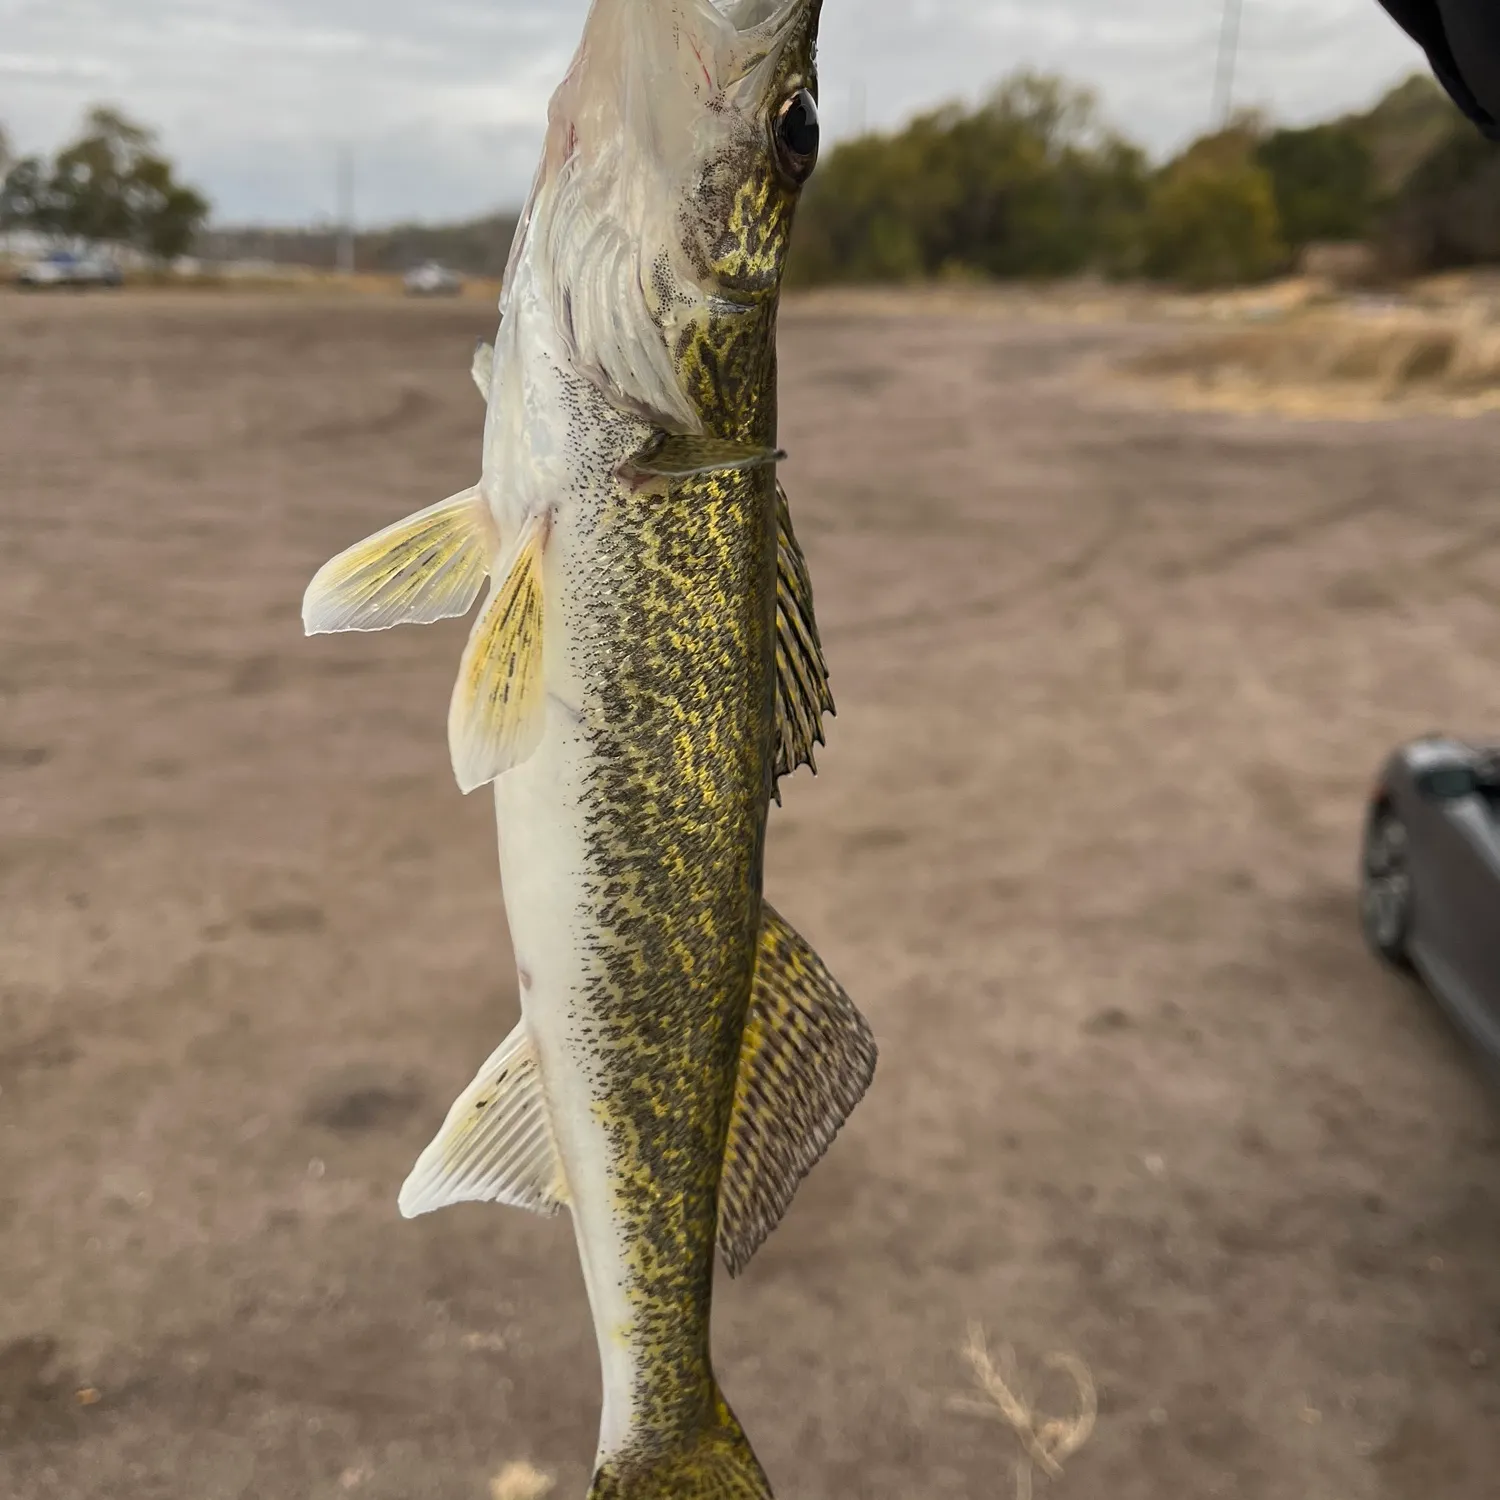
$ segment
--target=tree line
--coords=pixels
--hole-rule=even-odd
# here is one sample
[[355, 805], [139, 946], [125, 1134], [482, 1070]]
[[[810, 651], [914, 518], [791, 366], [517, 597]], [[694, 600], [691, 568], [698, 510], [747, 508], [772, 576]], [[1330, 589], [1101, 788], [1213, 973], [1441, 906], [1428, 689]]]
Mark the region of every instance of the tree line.
[[[1095, 96], [1057, 76], [1025, 71], [1013, 75], [976, 107], [950, 105], [921, 115], [896, 132], [860, 136], [830, 150], [804, 192], [788, 276], [794, 284], [963, 277], [1050, 278], [1090, 273], [1117, 279], [1143, 277], [1195, 287], [1251, 282], [1285, 272], [1315, 243], [1357, 241], [1371, 247], [1378, 265], [1398, 275], [1500, 261], [1500, 150], [1480, 136], [1430, 78], [1416, 74], [1367, 111], [1293, 129], [1248, 112], [1161, 163], [1104, 123]], [[111, 107], [90, 109], [79, 137], [51, 157], [11, 157], [0, 130], [0, 229], [126, 245], [164, 261], [200, 244], [212, 251], [316, 261], [333, 255], [330, 233], [261, 234], [252, 252], [237, 236], [201, 236], [210, 209], [206, 198], [180, 181], [152, 132]], [[405, 227], [362, 238], [361, 263], [394, 270], [431, 255], [492, 275], [502, 264], [515, 219], [503, 214], [467, 225]]]
[[1500, 261], [1500, 150], [1484, 140], [1426, 75], [1413, 76], [1367, 111], [1300, 128], [1277, 127], [1255, 112], [1243, 114], [1161, 164], [1103, 122], [1094, 95], [1052, 75], [1021, 71], [975, 108], [953, 105], [924, 114], [894, 133], [866, 135], [836, 146], [818, 167], [801, 204], [788, 279], [802, 283], [900, 280], [949, 276], [1050, 278], [1090, 273], [1118, 279], [1142, 277], [1197, 287], [1251, 282], [1290, 270], [1313, 243], [1357, 241], [1370, 246], [1377, 264], [1397, 274]]
[[169, 261], [189, 251], [211, 208], [201, 193], [179, 181], [173, 164], [160, 152], [154, 133], [112, 108], [101, 106], [89, 110], [79, 137], [50, 158], [35, 154], [14, 159], [0, 129], [0, 231], [29, 230], [49, 238], [80, 240], [131, 247], [157, 260]]

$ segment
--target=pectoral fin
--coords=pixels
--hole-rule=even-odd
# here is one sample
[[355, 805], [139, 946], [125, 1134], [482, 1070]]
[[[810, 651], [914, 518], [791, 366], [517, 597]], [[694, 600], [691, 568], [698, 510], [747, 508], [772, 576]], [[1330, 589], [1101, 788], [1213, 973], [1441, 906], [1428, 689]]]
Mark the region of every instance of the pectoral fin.
[[720, 1185], [717, 1244], [731, 1275], [738, 1275], [784, 1214], [800, 1182], [820, 1158], [869, 1085], [876, 1066], [876, 1045], [867, 1023], [812, 949], [769, 905], [764, 905], [757, 960]]
[[535, 1052], [523, 1020], [492, 1055], [452, 1107], [439, 1134], [420, 1156], [399, 1194], [399, 1211], [408, 1218], [459, 1202], [494, 1201], [551, 1215], [567, 1202], [567, 1192], [545, 1104]]
[[471, 367], [471, 373], [476, 386], [487, 403], [490, 398], [493, 375], [494, 347], [490, 344], [481, 340], [476, 346]]
[[805, 763], [816, 773], [813, 745], [824, 743], [821, 715], [835, 711], [813, 609], [812, 588], [807, 566], [793, 530], [785, 489], [777, 485], [778, 542], [776, 667], [777, 685], [775, 775], [778, 779]]
[[683, 478], [712, 473], [739, 471], [776, 463], [786, 457], [784, 451], [708, 436], [658, 433], [620, 466], [621, 477], [643, 480], [658, 477]]
[[306, 634], [358, 630], [377, 630], [404, 623], [424, 624], [465, 614], [471, 608], [487, 574], [493, 538], [488, 513], [477, 489], [469, 489], [381, 530], [331, 559], [320, 568], [304, 594], [303, 618]]
[[460, 789], [467, 794], [528, 758], [540, 740], [545, 722], [545, 691], [543, 683], [543, 553], [547, 531], [543, 516], [533, 516], [523, 527], [507, 569], [474, 626], [462, 659], [450, 706], [448, 726], [452, 764]]

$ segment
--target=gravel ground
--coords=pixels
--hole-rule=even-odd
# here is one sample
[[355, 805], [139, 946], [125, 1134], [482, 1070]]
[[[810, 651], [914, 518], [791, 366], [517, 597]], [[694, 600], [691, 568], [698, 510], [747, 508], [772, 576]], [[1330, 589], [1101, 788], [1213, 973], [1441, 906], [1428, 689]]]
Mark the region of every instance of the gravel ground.
[[[869, 1014], [883, 1047], [877, 1084], [748, 1273], [715, 1306], [721, 1378], [784, 1500], [999, 1500], [1012, 1492], [1013, 1436], [952, 1406], [969, 1319], [1009, 1345], [1044, 1415], [1065, 1413], [1070, 1389], [1042, 1364], [1053, 1350], [1082, 1358], [1099, 1386], [1098, 1427], [1049, 1496], [1306, 1500], [1482, 1500], [1500, 1468], [1500, 1110], [1429, 1000], [1365, 956], [1355, 926], [1352, 872], [1365, 787], [1392, 742], [1434, 726], [1496, 728], [1500, 549], [1492, 492], [1500, 418], [1321, 424], [1162, 410], [1086, 371], [1149, 345], [1159, 330], [831, 300], [788, 305], [782, 336], [784, 472], [812, 569], [839, 710], [816, 780], [801, 772], [772, 821], [767, 888]], [[484, 1499], [504, 1463], [523, 1459], [582, 1496], [596, 1436], [598, 1377], [569, 1224], [476, 1205], [404, 1223], [394, 1196], [415, 1155], [517, 1012], [488, 811], [452, 786], [443, 721], [465, 625], [304, 641], [297, 612], [305, 580], [332, 551], [473, 480], [481, 419], [468, 357], [493, 315], [472, 304], [170, 294], [0, 302], [0, 1493], [15, 1500]]]

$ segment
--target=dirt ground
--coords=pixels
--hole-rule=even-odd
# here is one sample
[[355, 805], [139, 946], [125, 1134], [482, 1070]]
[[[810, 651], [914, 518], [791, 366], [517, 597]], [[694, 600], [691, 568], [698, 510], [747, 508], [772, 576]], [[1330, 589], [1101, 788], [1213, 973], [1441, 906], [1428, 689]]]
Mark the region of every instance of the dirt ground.
[[[743, 1280], [723, 1283], [715, 1320], [722, 1380], [784, 1500], [1000, 1500], [1013, 1492], [1011, 1432], [953, 1407], [971, 1318], [1038, 1380], [1053, 1350], [1082, 1357], [1099, 1385], [1098, 1429], [1045, 1494], [1089, 1500], [1482, 1500], [1500, 1480], [1500, 1107], [1429, 1001], [1366, 957], [1355, 929], [1352, 874], [1362, 797], [1383, 751], [1412, 732], [1499, 723], [1500, 534], [1493, 499], [1500, 417], [1326, 425], [1164, 410], [1079, 374], [1095, 358], [1145, 348], [1161, 331], [903, 308], [851, 310], [835, 300], [789, 306], [782, 335], [784, 472], [811, 565], [839, 710], [816, 780], [801, 772], [772, 821], [767, 892], [820, 950], [873, 1021], [883, 1052], [876, 1085]], [[300, 591], [331, 552], [474, 479], [482, 411], [467, 366], [493, 315], [481, 306], [166, 294], [0, 302], [0, 1493], [15, 1500], [483, 1500], [503, 1463], [525, 1459], [581, 1497], [596, 1436], [598, 1374], [569, 1224], [478, 1205], [403, 1222], [394, 1197], [415, 1156], [517, 1011], [486, 800], [459, 796], [447, 765], [444, 711], [466, 626], [304, 640]], [[1034, 1392], [1048, 1416], [1070, 1404], [1054, 1375]]]

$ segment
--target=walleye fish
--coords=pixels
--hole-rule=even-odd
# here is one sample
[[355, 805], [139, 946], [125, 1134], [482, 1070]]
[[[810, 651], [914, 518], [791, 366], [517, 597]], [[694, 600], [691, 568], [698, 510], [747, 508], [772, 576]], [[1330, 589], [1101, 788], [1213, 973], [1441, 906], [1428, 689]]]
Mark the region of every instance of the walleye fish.
[[319, 570], [303, 600], [306, 631], [368, 630], [463, 615], [489, 585], [461, 661], [447, 725], [454, 771], [464, 792], [494, 782], [504, 900], [517, 967], [522, 1019], [457, 1101], [399, 1195], [407, 1217], [460, 1201], [493, 1201], [572, 1217], [600, 1351], [604, 1396], [591, 1500], [763, 1500], [771, 1489], [712, 1372], [709, 1321], [716, 1245], [732, 1275], [748, 1262], [870, 1083], [877, 1053], [868, 1026], [814, 952], [761, 897], [765, 826], [778, 778], [809, 763], [832, 704], [807, 572], [777, 475], [775, 317], [795, 205], [818, 155], [814, 54], [820, 0], [594, 0], [579, 49], [549, 108], [546, 143], [506, 270], [497, 343], [478, 351], [473, 374], [487, 402], [480, 483], [353, 546]]

